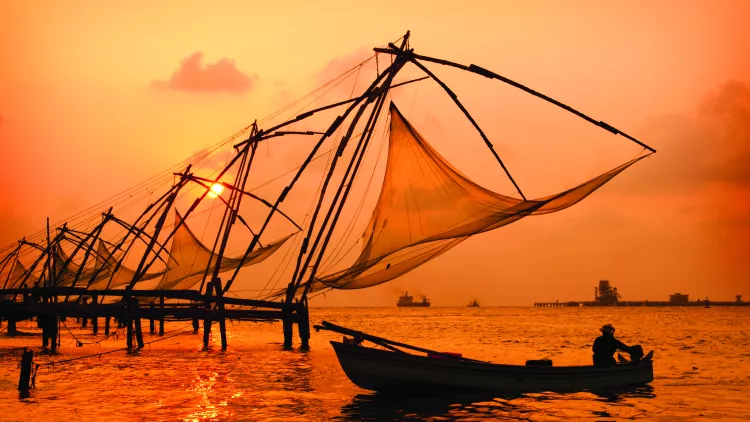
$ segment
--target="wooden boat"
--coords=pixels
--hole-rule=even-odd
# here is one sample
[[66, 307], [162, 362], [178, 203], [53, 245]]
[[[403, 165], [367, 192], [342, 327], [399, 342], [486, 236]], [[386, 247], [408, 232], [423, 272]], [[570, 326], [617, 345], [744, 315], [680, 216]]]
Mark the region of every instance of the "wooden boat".
[[[608, 367], [580, 366], [506, 365], [479, 361], [452, 354], [433, 351], [380, 338], [323, 322], [324, 326], [316, 326], [316, 329], [324, 329], [347, 334], [353, 337], [342, 342], [331, 341], [342, 368], [350, 380], [360, 388], [381, 392], [419, 392], [439, 390], [460, 390], [489, 391], [501, 393], [524, 393], [546, 391], [561, 392], [605, 389], [650, 383], [653, 379], [652, 352], [640, 361], [623, 363]], [[365, 339], [390, 350], [383, 350], [360, 345]], [[427, 354], [424, 356], [405, 352], [397, 347], [415, 350]]]

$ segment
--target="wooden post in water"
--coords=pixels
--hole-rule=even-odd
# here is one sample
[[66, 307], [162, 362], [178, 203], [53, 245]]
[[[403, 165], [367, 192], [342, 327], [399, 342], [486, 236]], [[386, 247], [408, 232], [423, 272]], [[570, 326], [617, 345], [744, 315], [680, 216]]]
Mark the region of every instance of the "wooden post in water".
[[51, 347], [51, 353], [57, 353], [59, 333], [58, 327], [59, 325], [59, 315], [53, 315], [49, 320], [50, 327]]
[[11, 317], [10, 317], [7, 322], [7, 335], [9, 336], [13, 336], [17, 335], [16, 320]]
[[220, 277], [214, 280], [214, 288], [216, 293], [217, 301], [217, 306], [220, 317], [219, 318], [220, 332], [221, 338], [222, 350], [226, 350], [227, 348], [226, 323], [225, 318], [225, 310], [223, 298], [223, 291]]
[[206, 291], [204, 304], [204, 308], [206, 312], [204, 316], [203, 339], [204, 349], [208, 348], [210, 334], [212, 321], [209, 314], [210, 310], [211, 303], [210, 299], [212, 295], [213, 283], [208, 283], [206, 286]]
[[127, 330], [126, 338], [127, 344], [127, 348], [130, 353], [133, 349], [133, 328], [132, 311], [131, 286], [127, 286], [123, 298], [125, 303], [126, 309], [125, 324], [126, 322]]
[[292, 345], [293, 337], [293, 322], [291, 312], [291, 304], [287, 303], [281, 302], [285, 305], [282, 309], [282, 321], [284, 341], [283, 348], [286, 349], [291, 349]]
[[21, 359], [20, 366], [20, 374], [18, 386], [18, 389], [22, 394], [27, 393], [31, 385], [31, 380], [33, 361], [33, 351], [24, 348]]
[[137, 344], [139, 349], [145, 346], [143, 338], [142, 331], [141, 319], [139, 313], [139, 303], [138, 299], [133, 299], [134, 306], [133, 310], [136, 314], [134, 319], [135, 327], [135, 332]]
[[[199, 330], [200, 330], [200, 325], [199, 318], [195, 317], [192, 320], [193, 335], [194, 334], [198, 334]], [[197, 304], [193, 304], [192, 306], [191, 304], [191, 308], [195, 309], [199, 309]]]
[[299, 334], [301, 341], [301, 349], [309, 349], [310, 327], [309, 316], [307, 299], [305, 297], [302, 301], [298, 302], [297, 312], [298, 314], [298, 326]]
[[41, 326], [42, 332], [42, 343], [43, 348], [47, 348], [49, 344], [49, 340], [50, 336], [49, 331], [49, 325], [48, 323], [49, 315], [45, 314], [39, 314], [37, 317], [37, 323]]
[[105, 336], [109, 336], [110, 332], [110, 316], [105, 316], [105, 333], [104, 331]]
[[[86, 328], [88, 324], [88, 318], [84, 317], [83, 319], [82, 317], [81, 328]], [[79, 299], [84, 303], [82, 304], [86, 305], [88, 301], [88, 297], [87, 297], [84, 296]]]
[[165, 299], [163, 293], [160, 296], [160, 307], [161, 311], [159, 321], [159, 334], [160, 336], [164, 335], [164, 307]]
[[[98, 315], [95, 310], [93, 318], [91, 319], [92, 323], [92, 331], [94, 335], [98, 335]], [[95, 292], [92, 296], [92, 306], [96, 307], [98, 303], [98, 296]]]
[[149, 318], [150, 324], [149, 329], [150, 327], [150, 331], [149, 331], [151, 335], [155, 334], [155, 320], [153, 315], [153, 311], [155, 307], [155, 306], [152, 302], [149, 306], [150, 309], [152, 313], [151, 317]]

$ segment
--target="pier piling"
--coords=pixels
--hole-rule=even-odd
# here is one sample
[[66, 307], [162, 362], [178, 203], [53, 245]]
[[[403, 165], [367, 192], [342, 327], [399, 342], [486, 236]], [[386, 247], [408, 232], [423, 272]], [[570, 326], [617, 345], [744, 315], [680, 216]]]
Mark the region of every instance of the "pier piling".
[[214, 282], [214, 287], [216, 294], [217, 303], [217, 307], [219, 312], [219, 321], [220, 331], [222, 350], [227, 350], [226, 324], [224, 303], [223, 298], [223, 292], [221, 280], [220, 278], [216, 278]]
[[163, 314], [164, 309], [165, 299], [163, 294], [159, 296], [159, 301], [161, 313], [159, 320], [159, 335], [162, 336], [164, 335], [164, 312]]
[[298, 303], [297, 311], [298, 315], [298, 329], [301, 342], [301, 349], [309, 349], [310, 328], [308, 307], [307, 306], [307, 300], [305, 299]]
[[[212, 321], [207, 311], [204, 318], [203, 331], [203, 341], [204, 349], [208, 348], [211, 329]], [[206, 291], [204, 304], [204, 308], [206, 311], [210, 310], [211, 299], [213, 287], [213, 283], [207, 283], [206, 287]]]
[[[155, 320], [153, 316], [151, 317], [149, 319], [149, 332], [151, 335], [155, 334]], [[155, 307], [155, 306], [152, 302], [149, 306], [149, 307], [151, 310], [153, 315], [153, 311]]]
[[21, 359], [20, 366], [20, 374], [19, 378], [18, 389], [22, 394], [27, 393], [30, 388], [31, 384], [31, 380], [33, 361], [33, 351], [24, 348]]

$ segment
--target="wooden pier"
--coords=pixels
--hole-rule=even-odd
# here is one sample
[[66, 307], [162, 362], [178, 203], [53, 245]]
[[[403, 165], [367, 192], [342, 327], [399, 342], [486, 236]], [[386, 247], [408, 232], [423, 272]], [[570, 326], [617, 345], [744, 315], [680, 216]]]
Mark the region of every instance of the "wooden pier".
[[[293, 323], [297, 323], [303, 346], [307, 345], [309, 321], [306, 301], [292, 303], [224, 297], [219, 281], [202, 294], [194, 290], [89, 290], [82, 288], [60, 287], [46, 287], [0, 290], [0, 318], [8, 323], [8, 335], [16, 335], [15, 325], [19, 321], [37, 318], [43, 332], [42, 347], [51, 346], [52, 351], [56, 351], [57, 339], [59, 335], [58, 325], [60, 318], [79, 318], [83, 320], [82, 326], [89, 320], [93, 334], [97, 334], [103, 318], [105, 335], [109, 335], [111, 318], [128, 327], [126, 340], [128, 348], [143, 347], [141, 323], [148, 319], [150, 332], [155, 334], [158, 321], [158, 335], [164, 335], [164, 321], [193, 321], [197, 333], [199, 321], [203, 321], [204, 337], [204, 347], [208, 347], [211, 328], [214, 322], [218, 323], [223, 349], [227, 349], [226, 319], [241, 321], [285, 321], [284, 338], [285, 346], [291, 347]], [[105, 304], [101, 299], [106, 297], [110, 299]], [[88, 302], [82, 298], [92, 298]]]
[[[697, 307], [702, 308], [707, 307], [706, 301], [696, 301], [678, 304], [667, 301], [649, 301], [619, 301], [615, 303], [605, 305], [598, 302], [591, 301], [543, 302], [538, 302], [534, 303], [534, 307]], [[722, 302], [708, 301], [708, 307], [725, 307], [750, 306], [750, 302]]]

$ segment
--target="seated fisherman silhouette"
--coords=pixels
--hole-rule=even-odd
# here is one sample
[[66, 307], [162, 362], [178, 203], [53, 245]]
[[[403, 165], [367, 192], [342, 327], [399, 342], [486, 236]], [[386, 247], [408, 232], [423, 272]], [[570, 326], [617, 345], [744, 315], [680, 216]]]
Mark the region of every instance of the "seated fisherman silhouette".
[[618, 350], [628, 353], [633, 361], [636, 361], [643, 357], [643, 349], [639, 346], [628, 346], [618, 340], [614, 336], [615, 328], [610, 324], [606, 324], [600, 328], [602, 335], [595, 339], [593, 346], [593, 362], [595, 366], [602, 366], [617, 365], [613, 354]]

